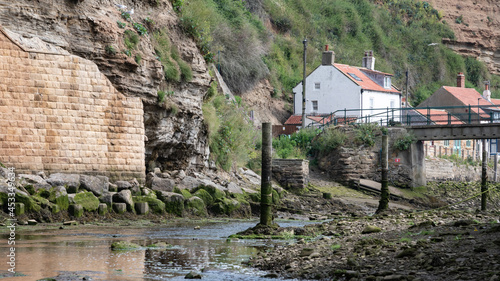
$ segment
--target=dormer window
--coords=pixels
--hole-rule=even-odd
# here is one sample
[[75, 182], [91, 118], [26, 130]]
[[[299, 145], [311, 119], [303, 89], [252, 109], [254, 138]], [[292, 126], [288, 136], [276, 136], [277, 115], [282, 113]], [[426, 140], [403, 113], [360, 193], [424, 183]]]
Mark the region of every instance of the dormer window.
[[389, 76], [385, 76], [384, 79], [384, 88], [386, 89], [390, 89], [391, 87], [391, 77]]

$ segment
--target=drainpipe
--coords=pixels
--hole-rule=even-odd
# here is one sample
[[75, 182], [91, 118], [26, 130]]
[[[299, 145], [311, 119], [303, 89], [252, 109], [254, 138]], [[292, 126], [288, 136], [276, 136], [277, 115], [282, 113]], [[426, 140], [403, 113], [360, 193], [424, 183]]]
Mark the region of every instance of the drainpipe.
[[307, 41], [305, 38], [303, 41], [304, 46], [303, 61], [303, 82], [302, 101], [302, 128], [304, 129], [306, 125], [306, 112], [305, 114], [306, 108], [306, 55], [307, 45]]

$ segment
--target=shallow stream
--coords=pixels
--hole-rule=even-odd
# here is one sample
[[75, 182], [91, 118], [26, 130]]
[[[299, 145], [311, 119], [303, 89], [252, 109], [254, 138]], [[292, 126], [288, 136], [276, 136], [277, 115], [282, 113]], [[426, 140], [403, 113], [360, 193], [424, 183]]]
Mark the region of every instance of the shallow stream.
[[[268, 273], [243, 266], [241, 262], [247, 260], [259, 251], [286, 242], [271, 240], [237, 240], [227, 241], [228, 236], [256, 225], [256, 220], [239, 221], [199, 222], [188, 222], [184, 221], [166, 226], [141, 227], [125, 226], [113, 227], [93, 226], [89, 225], [57, 229], [16, 233], [16, 272], [26, 276], [11, 277], [1, 280], [35, 280], [52, 277], [58, 280], [80, 280], [84, 277], [91, 280], [184, 280], [185, 275], [191, 271], [202, 272], [203, 280], [276, 280], [261, 277]], [[151, 249], [143, 248], [131, 251], [110, 251], [110, 245], [114, 242], [124, 240], [133, 242], [143, 246], [164, 241], [174, 246], [166, 249]], [[311, 222], [295, 221], [277, 221], [282, 226], [301, 226]], [[0, 244], [3, 253], [8, 253], [7, 237], [6, 233], [1, 239], [6, 242]], [[5, 274], [6, 263], [3, 261], [1, 269]], [[7, 261], [6, 255], [2, 255], [2, 260]], [[200, 230], [195, 230], [194, 226], [200, 226]]]

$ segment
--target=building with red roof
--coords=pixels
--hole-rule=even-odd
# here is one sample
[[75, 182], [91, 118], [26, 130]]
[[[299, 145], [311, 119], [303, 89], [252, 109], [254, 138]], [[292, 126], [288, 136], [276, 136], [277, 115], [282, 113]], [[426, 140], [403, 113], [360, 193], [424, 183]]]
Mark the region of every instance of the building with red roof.
[[[326, 49], [323, 53], [322, 64], [307, 76], [306, 81], [306, 115], [324, 115], [346, 109], [352, 109], [345, 114], [335, 114], [344, 116], [361, 117], [372, 115], [383, 111], [387, 111], [387, 108], [401, 108], [401, 93], [391, 82], [393, 75], [375, 70], [375, 58], [372, 51], [365, 52], [362, 62], [362, 67], [352, 66], [334, 62], [335, 56], [334, 51], [329, 51], [327, 45]], [[293, 90], [294, 94], [294, 115], [302, 115], [303, 86], [301, 81]], [[399, 113], [396, 113], [397, 118], [399, 119]]]

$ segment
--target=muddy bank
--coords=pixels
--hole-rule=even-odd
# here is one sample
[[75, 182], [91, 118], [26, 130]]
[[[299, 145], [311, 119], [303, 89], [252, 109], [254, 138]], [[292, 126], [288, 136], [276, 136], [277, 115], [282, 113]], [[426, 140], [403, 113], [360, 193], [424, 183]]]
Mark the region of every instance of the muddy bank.
[[300, 240], [287, 246], [278, 247], [270, 252], [261, 252], [248, 263], [262, 270], [266, 270], [285, 278], [329, 280], [500, 280], [500, 228], [498, 211], [485, 213], [479, 212], [440, 211], [436, 212], [397, 212], [380, 216], [357, 218], [342, 218], [316, 226], [306, 226], [317, 234], [313, 240]]

